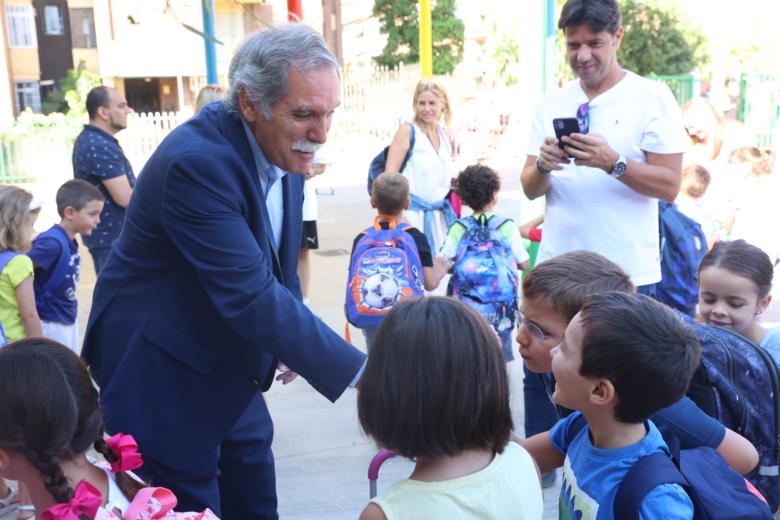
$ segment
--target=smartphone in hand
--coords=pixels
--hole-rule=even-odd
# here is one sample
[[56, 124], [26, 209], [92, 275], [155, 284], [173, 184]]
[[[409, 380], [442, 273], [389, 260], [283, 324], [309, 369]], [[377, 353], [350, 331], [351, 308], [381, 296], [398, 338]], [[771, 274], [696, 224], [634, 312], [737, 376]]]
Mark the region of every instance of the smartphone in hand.
[[[573, 133], [581, 133], [578, 120], [574, 117], [570, 117], [566, 118], [557, 118], [553, 119], [553, 126], [556, 137], [559, 142], [559, 147], [563, 149], [567, 144], [562, 141], [562, 137], [567, 136]], [[569, 143], [568, 146], [572, 146]]]

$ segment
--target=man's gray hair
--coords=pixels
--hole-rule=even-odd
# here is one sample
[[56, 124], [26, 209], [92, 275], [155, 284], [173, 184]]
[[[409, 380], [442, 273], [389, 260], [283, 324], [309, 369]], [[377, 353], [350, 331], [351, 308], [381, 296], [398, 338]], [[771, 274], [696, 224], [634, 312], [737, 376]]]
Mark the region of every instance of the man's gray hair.
[[259, 106], [263, 117], [271, 119], [271, 106], [288, 93], [288, 69], [307, 70], [330, 68], [339, 71], [338, 63], [320, 35], [313, 29], [303, 24], [295, 23], [267, 29], [254, 34], [247, 38], [237, 50], [232, 59], [229, 70], [230, 89], [225, 104], [228, 111], [240, 115], [239, 94], [241, 87], [245, 88], [248, 98]]

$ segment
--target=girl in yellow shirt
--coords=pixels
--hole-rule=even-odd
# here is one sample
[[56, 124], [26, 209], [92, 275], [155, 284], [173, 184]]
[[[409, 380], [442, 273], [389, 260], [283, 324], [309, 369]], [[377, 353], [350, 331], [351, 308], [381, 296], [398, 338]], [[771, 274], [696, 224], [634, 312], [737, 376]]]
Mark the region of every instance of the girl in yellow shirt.
[[[4, 265], [0, 273], [0, 324], [4, 333], [5, 339], [8, 343], [27, 337], [42, 336], [41, 324], [37, 313], [33, 285], [33, 263], [24, 253], [30, 249], [34, 223], [40, 212], [40, 202], [34, 199], [30, 193], [16, 186], [0, 185], [0, 265]], [[4, 515], [19, 506], [19, 497], [10, 490], [4, 480], [0, 478], [0, 515]], [[19, 518], [27, 518], [33, 514], [27, 506], [19, 509]], [[25, 489], [21, 489], [22, 502], [29, 503]], [[1, 336], [0, 345], [4, 344]]]

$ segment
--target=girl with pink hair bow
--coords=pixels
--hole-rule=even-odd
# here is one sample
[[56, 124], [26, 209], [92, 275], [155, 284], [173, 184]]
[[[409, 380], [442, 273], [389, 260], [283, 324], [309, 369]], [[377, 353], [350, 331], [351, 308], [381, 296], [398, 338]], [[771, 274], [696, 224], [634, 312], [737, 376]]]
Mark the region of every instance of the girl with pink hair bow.
[[[102, 416], [95, 387], [85, 366], [79, 357], [67, 348], [47, 339], [35, 338], [16, 342], [0, 350], [0, 476], [16, 480], [27, 485], [40, 520], [220, 520], [209, 510], [197, 513], [175, 513], [176, 497], [166, 488], [149, 487], [131, 472], [143, 464], [138, 448], [132, 436], [119, 433], [105, 440]], [[86, 457], [91, 446], [105, 458], [105, 462], [94, 462]]]

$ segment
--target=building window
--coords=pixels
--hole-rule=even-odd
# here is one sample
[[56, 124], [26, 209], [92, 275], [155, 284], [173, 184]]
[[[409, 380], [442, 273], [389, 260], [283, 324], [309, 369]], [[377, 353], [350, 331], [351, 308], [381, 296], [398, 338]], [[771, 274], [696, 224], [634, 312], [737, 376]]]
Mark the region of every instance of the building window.
[[28, 5], [6, 5], [6, 14], [9, 36], [9, 46], [13, 48], [37, 48], [37, 42], [34, 15], [32, 7]]
[[96, 43], [93, 8], [74, 8], [70, 10], [70, 18], [72, 41], [72, 48], [96, 48]]
[[38, 82], [15, 82], [17, 101], [17, 105], [19, 113], [29, 107], [34, 113], [41, 113], [41, 97]]
[[46, 5], [44, 8], [44, 33], [47, 35], [64, 35], [64, 28], [62, 14], [60, 7], [55, 5]]

